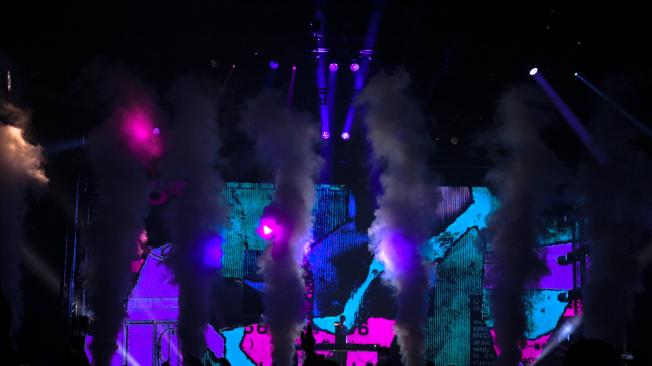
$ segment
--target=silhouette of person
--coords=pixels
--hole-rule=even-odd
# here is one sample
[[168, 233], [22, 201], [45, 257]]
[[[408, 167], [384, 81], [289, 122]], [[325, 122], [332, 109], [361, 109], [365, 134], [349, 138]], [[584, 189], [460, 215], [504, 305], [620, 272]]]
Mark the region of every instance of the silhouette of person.
[[336, 345], [345, 345], [346, 343], [346, 337], [348, 330], [345, 324], [346, 317], [344, 315], [340, 315], [339, 321], [335, 323], [335, 341]]
[[[345, 348], [346, 344], [346, 337], [348, 330], [345, 324], [346, 317], [344, 315], [340, 315], [339, 322], [335, 322], [335, 344], [340, 348]], [[346, 357], [347, 353], [343, 350], [338, 350], [340, 351], [335, 351], [336, 359], [337, 363], [341, 365], [346, 364]]]
[[306, 331], [301, 333], [300, 337], [302, 349], [304, 350], [306, 358], [302, 366], [334, 366], [338, 364], [333, 361], [324, 359], [324, 357], [320, 355], [316, 354], [315, 349], [316, 341], [312, 329], [312, 325], [309, 323], [306, 328]]
[[312, 329], [312, 325], [309, 323], [306, 328], [306, 331], [301, 333], [301, 346], [305, 353], [307, 358], [311, 358], [315, 356], [315, 349], [316, 341], [314, 337]]

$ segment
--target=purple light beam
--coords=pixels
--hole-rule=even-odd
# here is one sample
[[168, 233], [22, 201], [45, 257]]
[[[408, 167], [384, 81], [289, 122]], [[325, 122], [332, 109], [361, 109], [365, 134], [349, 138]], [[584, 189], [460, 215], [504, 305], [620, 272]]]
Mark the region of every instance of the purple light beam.
[[[328, 78], [328, 89], [326, 95], [327, 95], [328, 115], [330, 116], [334, 116], [336, 84], [337, 80], [337, 64], [331, 63], [329, 67], [330, 72]], [[335, 68], [331, 67], [335, 64]], [[330, 135], [330, 131], [329, 132]]]
[[318, 2], [315, 11], [315, 19], [320, 20], [320, 27], [315, 38], [316, 42], [316, 55], [317, 59], [316, 78], [317, 96], [319, 100], [319, 110], [321, 125], [320, 135], [323, 140], [329, 140], [330, 134], [329, 105], [327, 101], [327, 94], [326, 90], [327, 86], [326, 76], [326, 72], [328, 65], [326, 60], [328, 52], [325, 36], [326, 25], [326, 16], [323, 5]]
[[606, 164], [608, 161], [607, 157], [603, 154], [593, 142], [589, 133], [579, 119], [543, 76], [539, 69], [533, 68], [530, 72], [534, 79], [548, 97], [559, 112], [588, 150], [598, 162], [602, 165]]
[[644, 132], [648, 137], [652, 137], [652, 129], [651, 129], [639, 119], [630, 113], [613, 99], [607, 95], [586, 79], [578, 73], [576, 71], [573, 75], [590, 89], [622, 114], [627, 119], [633, 124]]
[[330, 131], [329, 110], [327, 94], [326, 67], [327, 63], [326, 62], [325, 55], [321, 55], [318, 64], [316, 72], [317, 72], [317, 90], [319, 102], [319, 106], [321, 125], [321, 135], [323, 139], [329, 138], [323, 136], [330, 136]]
[[294, 89], [295, 85], [296, 75], [296, 65], [293, 65], [292, 67], [290, 83], [288, 88], [287, 103], [288, 108], [292, 107], [293, 101]]
[[[361, 53], [361, 57], [359, 65], [359, 71], [354, 73], [354, 91], [352, 101], [349, 106], [345, 120], [341, 136], [346, 140], [350, 139], [351, 129], [356, 113], [355, 99], [364, 86], [369, 70], [370, 55], [373, 51], [377, 34], [384, 11], [384, 0], [378, 0], [374, 6], [370, 19], [365, 39]], [[347, 135], [347, 139], [343, 137]]]

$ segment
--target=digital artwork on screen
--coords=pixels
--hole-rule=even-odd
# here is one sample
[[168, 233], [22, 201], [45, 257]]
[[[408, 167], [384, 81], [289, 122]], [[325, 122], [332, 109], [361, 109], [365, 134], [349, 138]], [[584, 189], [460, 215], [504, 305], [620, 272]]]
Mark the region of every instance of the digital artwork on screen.
[[[423, 246], [423, 256], [427, 260], [430, 282], [426, 331], [426, 356], [436, 364], [459, 365], [491, 365], [500, 349], [495, 344], [489, 297], [491, 290], [490, 278], [493, 266], [486, 228], [487, 219], [500, 203], [485, 187], [442, 187], [442, 203], [438, 212], [444, 224]], [[347, 186], [322, 184], [316, 186], [317, 200], [314, 210], [313, 240], [306, 249], [303, 263], [307, 313], [315, 326], [315, 337], [318, 344], [335, 342], [335, 324], [343, 314], [348, 331], [346, 343], [356, 345], [373, 345], [387, 349], [395, 348], [394, 321], [395, 308], [391, 291], [380, 277], [384, 266], [369, 253], [367, 233], [355, 225], [355, 199]], [[267, 246], [255, 232], [264, 209], [273, 199], [274, 185], [258, 183], [228, 183], [225, 198], [231, 207], [228, 228], [224, 234], [222, 276], [215, 284], [212, 296], [215, 304], [211, 322], [205, 331], [206, 344], [217, 357], [226, 357], [233, 365], [272, 366], [270, 335], [264, 323], [261, 295], [264, 287], [257, 260]], [[175, 327], [178, 311], [178, 292], [169, 269], [165, 263], [169, 245], [154, 248], [139, 269], [127, 305], [128, 316], [118, 339], [119, 346], [112, 365], [149, 365], [169, 361], [171, 365], [180, 365], [179, 343]], [[572, 266], [558, 265], [557, 258], [573, 250], [573, 227], [551, 221], [547, 234], [540, 239], [539, 255], [549, 267], [549, 273], [527, 290], [527, 341], [522, 349], [523, 361], [531, 365], [542, 352], [549, 339], [566, 319], [576, 316], [573, 303], [559, 301], [557, 296], [574, 288]], [[346, 365], [377, 364], [384, 354], [362, 348], [346, 353]], [[333, 351], [318, 351], [327, 356], [333, 356]]]

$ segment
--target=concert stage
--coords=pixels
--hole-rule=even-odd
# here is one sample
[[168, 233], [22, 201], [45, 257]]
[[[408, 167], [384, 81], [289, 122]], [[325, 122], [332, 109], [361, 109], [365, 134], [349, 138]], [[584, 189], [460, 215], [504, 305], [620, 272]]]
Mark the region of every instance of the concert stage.
[[[354, 218], [356, 210], [355, 198], [348, 187], [340, 185], [316, 185], [317, 199], [315, 207], [314, 240], [305, 251], [304, 271], [307, 288], [306, 305], [315, 328], [318, 352], [331, 358], [334, 348], [334, 322], [344, 313], [348, 330], [347, 366], [374, 364], [378, 361], [377, 350], [387, 350], [395, 339], [393, 328], [395, 311], [392, 292], [382, 281], [383, 265], [372, 257], [368, 249], [368, 234], [356, 229]], [[423, 248], [431, 279], [426, 327], [426, 350], [428, 359], [438, 364], [489, 364], [496, 354], [489, 298], [491, 291], [492, 255], [484, 240], [487, 218], [498, 205], [497, 199], [484, 187], [441, 187], [443, 197], [439, 213], [445, 225]], [[267, 245], [255, 232], [263, 210], [271, 201], [274, 189], [272, 184], [228, 183], [225, 196], [232, 208], [229, 215], [229, 227], [224, 234], [222, 265], [223, 280], [216, 280], [212, 298], [214, 303], [212, 320], [205, 332], [207, 344], [217, 356], [225, 356], [233, 365], [272, 366], [269, 330], [261, 321], [263, 281], [257, 267], [257, 260]], [[175, 327], [178, 313], [177, 290], [166, 262], [168, 244], [152, 250], [138, 270], [137, 279], [127, 302], [128, 315], [118, 340], [120, 348], [113, 359], [113, 365], [159, 364], [167, 360], [172, 365], [180, 365], [179, 344]], [[558, 258], [573, 250], [575, 238], [573, 223], [552, 220], [546, 236], [541, 238], [538, 252], [551, 271], [527, 291], [527, 340], [523, 353], [526, 359], [533, 360], [540, 354], [551, 335], [566, 318], [575, 315], [574, 303], [558, 301], [558, 296], [574, 288], [573, 275], [574, 265], [558, 265]]]

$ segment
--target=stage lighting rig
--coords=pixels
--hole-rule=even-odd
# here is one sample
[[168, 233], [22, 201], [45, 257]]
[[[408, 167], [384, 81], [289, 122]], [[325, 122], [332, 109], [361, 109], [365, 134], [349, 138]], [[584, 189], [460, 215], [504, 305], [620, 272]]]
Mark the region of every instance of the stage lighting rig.
[[564, 256], [559, 256], [557, 259], [558, 264], [563, 265], [569, 265], [575, 262], [579, 261], [589, 254], [589, 246], [583, 246], [578, 249], [574, 251], [568, 253]]
[[326, 55], [329, 51], [327, 48], [323, 47], [318, 47], [314, 49], [313, 48], [312, 52], [315, 56], [315, 60], [319, 60], [321, 57]]
[[324, 36], [322, 32], [322, 23], [320, 19], [312, 19], [308, 24], [308, 28], [310, 32], [312, 37], [317, 41], [321, 40]]
[[319, 105], [326, 105], [327, 103], [327, 88], [319, 88], [317, 89], [317, 93], [318, 101]]
[[361, 59], [365, 59], [365, 58], [369, 61], [371, 61], [374, 54], [374, 50], [370, 49], [362, 49], [364, 50], [360, 50], [359, 53]]

